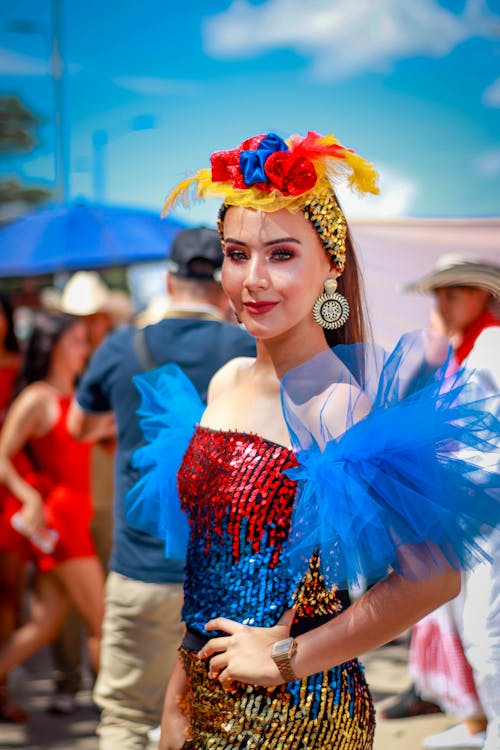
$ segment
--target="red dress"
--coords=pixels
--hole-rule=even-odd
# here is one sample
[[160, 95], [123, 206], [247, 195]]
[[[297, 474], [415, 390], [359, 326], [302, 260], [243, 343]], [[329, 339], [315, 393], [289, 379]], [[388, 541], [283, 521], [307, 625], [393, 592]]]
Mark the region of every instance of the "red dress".
[[0, 427], [5, 419], [5, 415], [12, 397], [15, 381], [19, 367], [18, 363], [13, 363], [0, 366]]
[[[0, 538], [0, 546], [15, 546], [15, 550], [34, 560], [40, 571], [47, 572], [61, 562], [74, 558], [94, 556], [95, 550], [89, 528], [92, 515], [92, 507], [90, 489], [90, 466], [91, 444], [77, 441], [68, 432], [66, 422], [71, 396], [58, 396], [60, 414], [52, 428], [44, 436], [30, 439], [27, 447], [35, 469], [23, 474], [23, 478], [40, 492], [44, 501], [44, 510], [48, 528], [55, 529], [59, 537], [53, 553], [46, 554], [19, 533], [14, 531], [15, 541]], [[9, 520], [22, 506], [21, 502], [10, 494], [6, 502], [6, 515]]]
[[[10, 524], [10, 518], [12, 514], [8, 505], [9, 492], [6, 487], [0, 484], [0, 553], [5, 551], [16, 553], [22, 557], [26, 557], [25, 543], [18, 533], [13, 530]], [[19, 367], [17, 362], [0, 366], [0, 428], [2, 426], [13, 395], [14, 386]], [[30, 471], [31, 465], [26, 455], [21, 450], [13, 459], [14, 466], [19, 473], [23, 475]]]

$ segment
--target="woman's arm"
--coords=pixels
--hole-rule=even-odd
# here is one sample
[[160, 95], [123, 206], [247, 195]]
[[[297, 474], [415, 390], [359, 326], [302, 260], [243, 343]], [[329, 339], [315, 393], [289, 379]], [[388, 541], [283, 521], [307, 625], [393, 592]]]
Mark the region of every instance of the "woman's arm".
[[75, 439], [82, 441], [95, 441], [112, 438], [116, 437], [116, 424], [113, 412], [93, 413], [87, 412], [81, 408], [77, 401], [73, 399], [68, 413], [67, 422], [68, 430]]
[[298, 648], [294, 667], [299, 678], [333, 665], [340, 664], [388, 642], [419, 620], [425, 615], [458, 594], [460, 589], [460, 574], [450, 568], [431, 580], [416, 582], [408, 581], [394, 572], [367, 591], [362, 597], [339, 616], [324, 626], [297, 638]]
[[9, 409], [0, 436], [0, 483], [6, 486], [20, 501], [23, 505], [23, 521], [30, 535], [42, 532], [45, 528], [42, 499], [40, 493], [24, 480], [17, 471], [11, 459], [23, 448], [31, 436], [40, 436], [48, 427], [47, 423], [48, 409], [47, 393], [36, 387], [29, 387], [18, 396]]
[[188, 734], [188, 722], [185, 716], [180, 712], [179, 703], [185, 689], [186, 679], [185, 671], [178, 657], [169, 681], [164, 701], [163, 708], [161, 726], [161, 737], [159, 745], [159, 750], [179, 750], [183, 746]]
[[[460, 588], [460, 575], [452, 569], [448, 569], [434, 578], [419, 582], [412, 582], [393, 572], [369, 590], [354, 604], [340, 615], [329, 622], [296, 638], [297, 651], [291, 662], [296, 678], [302, 678], [345, 662], [391, 640], [441, 604], [455, 596]], [[246, 683], [272, 686], [284, 682], [271, 656], [271, 650], [274, 643], [288, 636], [290, 627], [284, 633], [283, 620], [274, 628], [253, 628], [220, 617], [209, 622], [206, 627], [210, 630], [221, 630], [231, 635], [210, 640], [199, 654], [201, 658], [211, 658], [210, 667], [211, 673], [226, 687], [234, 680]]]

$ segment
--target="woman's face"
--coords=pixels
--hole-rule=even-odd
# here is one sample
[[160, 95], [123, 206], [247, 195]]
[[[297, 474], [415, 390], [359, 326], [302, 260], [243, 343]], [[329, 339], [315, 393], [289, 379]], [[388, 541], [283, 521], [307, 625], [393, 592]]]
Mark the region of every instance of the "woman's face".
[[317, 296], [323, 292], [324, 281], [329, 277], [333, 278], [338, 275], [331, 267], [330, 261], [314, 229], [299, 211], [293, 214], [284, 209], [270, 213], [237, 207], [230, 207], [225, 214], [224, 223], [225, 256], [222, 271], [222, 284], [238, 316], [249, 332], [258, 339], [272, 339], [300, 326], [318, 328], [312, 316], [312, 307]]
[[87, 327], [83, 321], [78, 321], [63, 333], [54, 347], [53, 356], [53, 360], [58, 359], [60, 364], [62, 364], [72, 376], [76, 376], [82, 372], [85, 366], [90, 351], [88, 341]]

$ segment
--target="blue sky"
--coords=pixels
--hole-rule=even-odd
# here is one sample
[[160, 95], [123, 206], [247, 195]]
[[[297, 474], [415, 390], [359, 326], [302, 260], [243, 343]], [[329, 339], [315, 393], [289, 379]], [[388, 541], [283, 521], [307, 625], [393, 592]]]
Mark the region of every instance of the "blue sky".
[[[210, 151], [236, 146], [242, 139], [259, 132], [276, 131], [282, 136], [311, 129], [333, 134], [376, 164], [380, 171], [382, 196], [361, 201], [347, 194], [340, 194], [348, 216], [485, 216], [500, 215], [500, 0], [218, 0], [177, 3], [160, 0], [18, 0], [0, 5], [0, 70], [3, 93], [17, 93], [42, 119], [39, 148], [30, 155], [11, 160], [1, 169], [19, 173], [27, 181], [54, 183], [54, 88], [50, 75], [50, 54], [53, 24], [52, 5], [59, 5], [62, 32], [64, 115], [70, 197], [100, 198], [112, 203], [145, 207], [159, 211], [166, 193], [180, 179], [207, 165]], [[93, 136], [106, 134], [103, 158], [104, 179], [95, 195]], [[215, 205], [205, 204], [177, 214], [192, 221], [213, 221]]]

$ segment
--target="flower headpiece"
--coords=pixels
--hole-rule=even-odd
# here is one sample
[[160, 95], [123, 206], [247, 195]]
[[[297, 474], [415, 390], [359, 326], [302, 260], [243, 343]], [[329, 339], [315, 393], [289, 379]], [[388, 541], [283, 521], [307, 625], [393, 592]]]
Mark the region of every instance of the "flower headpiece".
[[345, 179], [351, 188], [360, 192], [378, 193], [377, 173], [372, 165], [353, 151], [341, 145], [332, 135], [322, 136], [310, 130], [305, 137], [294, 135], [285, 141], [274, 133], [257, 135], [244, 141], [235, 149], [215, 152], [210, 156], [211, 168], [200, 169], [195, 175], [180, 182], [167, 198], [161, 215], [167, 214], [180, 200], [186, 205], [191, 199], [221, 197], [225, 206], [240, 206], [271, 212], [284, 209], [294, 212], [302, 210], [317, 231], [325, 247], [340, 268], [345, 258], [346, 220], [335, 197], [334, 186]]
[[163, 209], [163, 214], [169, 212], [179, 200], [189, 204], [191, 190], [193, 198], [205, 198], [220, 197], [229, 205], [237, 205], [269, 211], [276, 211], [283, 207], [293, 212], [302, 209], [317, 195], [333, 189], [336, 183], [346, 178], [350, 187], [361, 192], [378, 193], [377, 174], [373, 166], [353, 151], [341, 145], [332, 135], [322, 136], [310, 130], [306, 137], [292, 136], [286, 141], [276, 134], [258, 135], [244, 141], [235, 149], [215, 152], [210, 156], [211, 168], [200, 169], [195, 175], [182, 181], [168, 196]]

